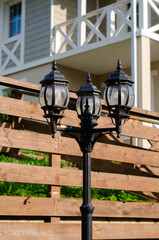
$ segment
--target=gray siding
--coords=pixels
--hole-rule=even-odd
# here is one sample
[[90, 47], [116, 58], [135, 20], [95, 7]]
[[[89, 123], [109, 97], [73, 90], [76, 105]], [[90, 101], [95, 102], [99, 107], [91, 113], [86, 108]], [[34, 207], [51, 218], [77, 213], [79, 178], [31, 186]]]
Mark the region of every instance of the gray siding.
[[50, 50], [50, 18], [50, 0], [26, 0], [26, 8], [25, 29], [25, 47], [24, 58], [25, 63], [44, 58], [45, 57], [49, 56]]

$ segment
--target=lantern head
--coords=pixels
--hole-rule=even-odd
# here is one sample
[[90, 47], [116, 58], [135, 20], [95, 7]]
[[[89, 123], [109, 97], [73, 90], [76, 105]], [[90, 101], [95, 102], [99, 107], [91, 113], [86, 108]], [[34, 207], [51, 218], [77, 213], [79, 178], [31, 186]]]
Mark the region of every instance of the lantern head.
[[[117, 128], [123, 124], [128, 118], [129, 120], [129, 111], [132, 107], [134, 102], [134, 92], [132, 86], [134, 82], [133, 82], [127, 74], [120, 69], [122, 69], [121, 62], [122, 61], [118, 60], [117, 67], [117, 71], [116, 71], [109, 76], [107, 80], [105, 80], [106, 86], [104, 93], [104, 99], [107, 107], [109, 111], [109, 115], [108, 115], [112, 120], [116, 120], [112, 122], [117, 126]], [[119, 130], [118, 137], [120, 133], [120, 128]]]
[[94, 125], [96, 125], [96, 121], [99, 117], [101, 112], [101, 104], [99, 96], [101, 92], [96, 88], [96, 86], [91, 83], [91, 80], [89, 72], [87, 75], [87, 80], [85, 84], [81, 86], [81, 88], [76, 92], [78, 97], [77, 100], [76, 105], [77, 113], [79, 118], [82, 119], [86, 112], [92, 117], [92, 121]]
[[40, 101], [41, 107], [44, 111], [44, 116], [47, 120], [47, 121], [51, 123], [52, 130], [53, 134], [53, 138], [56, 131], [56, 127], [58, 119], [62, 118], [64, 115], [64, 111], [67, 107], [69, 102], [69, 92], [67, 86], [69, 82], [70, 81], [66, 80], [65, 76], [58, 71], [57, 70], [56, 62], [54, 59], [53, 63], [52, 72], [45, 76], [43, 80], [41, 81], [40, 82], [42, 86], [40, 93], [39, 99]]

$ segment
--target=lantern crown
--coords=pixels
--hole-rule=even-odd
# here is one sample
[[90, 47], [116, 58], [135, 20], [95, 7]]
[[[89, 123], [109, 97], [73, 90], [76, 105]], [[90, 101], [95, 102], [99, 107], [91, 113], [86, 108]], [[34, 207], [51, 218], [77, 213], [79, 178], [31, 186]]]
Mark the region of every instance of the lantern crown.
[[130, 77], [124, 72], [122, 70], [121, 60], [119, 59], [118, 58], [117, 66], [117, 70], [110, 75], [109, 76], [104, 82], [105, 83], [107, 84], [105, 85], [110, 85], [120, 83], [127, 83], [131, 85], [135, 82], [134, 81], [130, 79]]
[[42, 86], [51, 84], [52, 83], [56, 82], [60, 84], [60, 83], [64, 83], [68, 84], [69, 82], [62, 73], [60, 73], [57, 69], [56, 60], [53, 60], [52, 69], [52, 71], [44, 77], [44, 79], [40, 81], [40, 84], [42, 84]]
[[101, 94], [101, 91], [97, 89], [97, 88], [96, 86], [92, 84], [91, 80], [90, 73], [87, 73], [87, 78], [86, 83], [82, 85], [78, 91], [76, 92], [78, 96], [81, 95], [95, 94], [99, 94], [97, 95]]
[[99, 96], [101, 92], [101, 91], [98, 90], [96, 86], [92, 84], [90, 75], [88, 72], [87, 75], [86, 83], [83, 85], [82, 85], [80, 89], [76, 92], [78, 96], [76, 104], [77, 113], [79, 118], [83, 119], [89, 117], [87, 116], [91, 116], [93, 126], [94, 125], [96, 125], [96, 121], [99, 116], [100, 116], [101, 110], [101, 104]]

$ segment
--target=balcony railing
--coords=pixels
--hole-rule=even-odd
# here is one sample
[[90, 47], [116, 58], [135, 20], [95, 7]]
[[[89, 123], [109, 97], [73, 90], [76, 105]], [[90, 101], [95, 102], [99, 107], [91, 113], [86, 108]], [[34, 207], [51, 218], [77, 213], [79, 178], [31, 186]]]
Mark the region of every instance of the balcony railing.
[[[14, 37], [7, 39], [3, 39], [2, 22], [0, 22], [0, 75], [10, 74], [16, 71], [21, 71], [24, 69], [39, 65], [40, 64], [44, 64], [51, 61], [53, 52], [56, 58], [60, 58], [83, 52], [100, 47], [131, 38], [132, 28], [134, 22], [132, 21], [133, 15], [131, 4], [131, 0], [123, 0], [121, 1], [107, 6], [88, 13], [85, 15], [66, 21], [55, 26], [52, 48], [48, 57], [39, 59], [33, 62], [25, 63], [25, 56], [24, 52], [25, 46], [25, 32], [22, 33]], [[144, 35], [154, 40], [159, 41], [159, 0], [136, 0], [136, 14], [137, 18], [136, 29], [136, 36]]]
[[[53, 50], [54, 54], [60, 54], [68, 52], [75, 53], [95, 48], [100, 46], [104, 46], [112, 43], [127, 39], [131, 37], [132, 21], [132, 15], [131, 0], [124, 0], [94, 11], [87, 14], [67, 21], [59, 24], [55, 26], [55, 42]], [[159, 0], [136, 0], [136, 12], [137, 20], [136, 25], [137, 29], [136, 36], [143, 35], [143, 34], [152, 39], [159, 41], [159, 26], [158, 22], [159, 14]]]
[[0, 68], [3, 73], [6, 69], [17, 67], [21, 66], [24, 62], [24, 56], [23, 52], [24, 46], [24, 39], [22, 35], [23, 34], [20, 34], [13, 37], [7, 39], [1, 42], [0, 47], [1, 56], [0, 59]]

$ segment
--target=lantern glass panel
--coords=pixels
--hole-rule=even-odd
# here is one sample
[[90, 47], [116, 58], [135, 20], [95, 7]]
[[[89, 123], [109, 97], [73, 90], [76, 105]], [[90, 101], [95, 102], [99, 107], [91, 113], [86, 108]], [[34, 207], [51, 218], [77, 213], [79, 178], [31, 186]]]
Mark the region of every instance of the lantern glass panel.
[[65, 106], [67, 107], [69, 103], [70, 98], [70, 94], [68, 89], [67, 86], [65, 86], [66, 90], [66, 94], [67, 98]]
[[88, 101], [89, 109], [88, 109], [91, 114], [93, 114], [94, 101], [93, 96], [79, 96], [76, 103], [76, 107], [78, 115], [81, 115], [85, 110], [86, 103], [86, 99], [88, 99]]
[[47, 86], [46, 93], [46, 98], [47, 104], [48, 106], [52, 106], [52, 97], [53, 93], [52, 90], [52, 86]]
[[101, 108], [101, 104], [99, 96], [95, 96], [95, 115], [100, 115], [102, 107]]
[[78, 115], [81, 115], [81, 110], [80, 106], [81, 102], [81, 96], [79, 96], [76, 102], [76, 107]]
[[121, 84], [121, 98], [120, 105], [127, 105], [128, 101], [129, 94], [127, 86], [125, 84]]
[[44, 107], [46, 105], [45, 102], [44, 95], [45, 91], [45, 87], [42, 87], [42, 88], [40, 92], [39, 99], [41, 107]]
[[86, 99], [88, 99], [88, 103], [89, 107], [88, 111], [92, 114], [93, 112], [93, 96], [82, 96], [82, 112], [86, 111], [85, 110], [86, 103]]
[[127, 105], [130, 107], [132, 107], [134, 103], [134, 91], [132, 87], [133, 86], [128, 86], [129, 92], [129, 100]]
[[55, 104], [56, 106], [65, 107], [68, 102], [69, 95], [68, 94], [67, 87], [64, 85], [62, 85], [58, 84], [60, 85], [55, 85]]
[[119, 93], [118, 95], [119, 91], [118, 85], [112, 85], [114, 86], [109, 86], [108, 89], [107, 94], [107, 98], [109, 105], [118, 105], [118, 99]]

